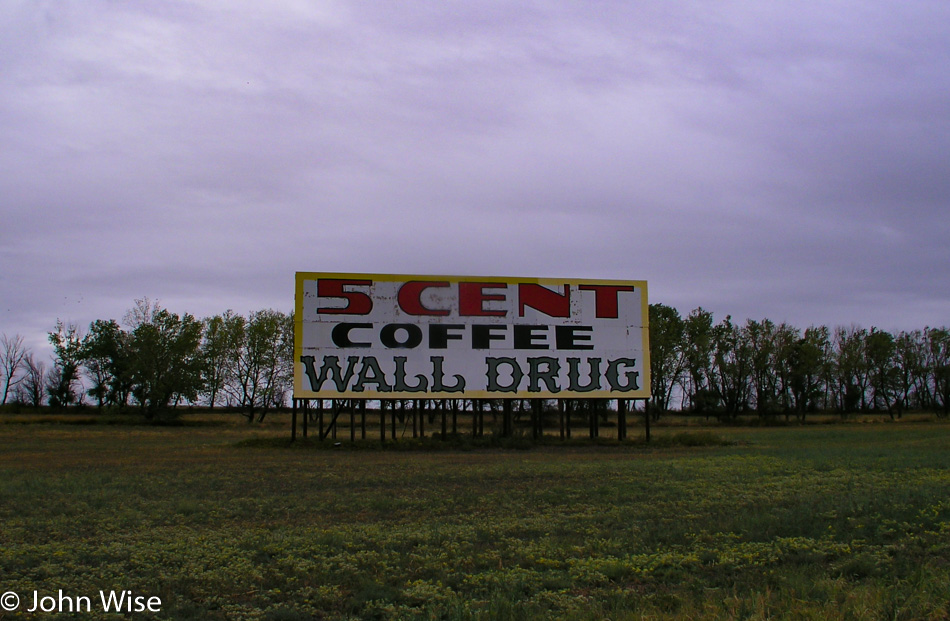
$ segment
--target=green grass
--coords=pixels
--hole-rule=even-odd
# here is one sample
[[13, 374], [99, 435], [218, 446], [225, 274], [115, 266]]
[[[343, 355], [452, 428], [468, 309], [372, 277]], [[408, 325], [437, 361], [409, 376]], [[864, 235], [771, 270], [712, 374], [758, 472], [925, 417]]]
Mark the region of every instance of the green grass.
[[938, 619], [950, 616], [950, 425], [935, 423], [698, 429], [656, 428], [654, 443], [573, 443], [567, 446], [409, 447], [394, 451], [345, 446], [330, 451], [312, 442], [286, 446], [287, 426], [277, 419], [264, 429], [243, 424], [159, 427], [40, 424], [0, 425], [0, 592], [94, 595], [101, 589], [126, 589], [163, 598], [161, 618], [193, 619], [634, 619], [765, 618], [792, 619]]

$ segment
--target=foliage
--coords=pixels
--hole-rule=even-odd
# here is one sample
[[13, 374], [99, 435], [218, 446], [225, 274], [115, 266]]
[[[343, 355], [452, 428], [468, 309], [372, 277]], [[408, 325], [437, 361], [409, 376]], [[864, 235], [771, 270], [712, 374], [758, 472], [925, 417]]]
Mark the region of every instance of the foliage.
[[788, 364], [788, 380], [794, 408], [800, 418], [804, 419], [806, 413], [816, 408], [818, 400], [823, 393], [822, 382], [825, 375], [824, 369], [829, 363], [830, 342], [827, 327], [809, 327], [802, 338], [795, 340], [789, 349]]
[[891, 413], [898, 377], [896, 354], [896, 347], [894, 337], [888, 332], [873, 328], [867, 336], [865, 344], [865, 355], [867, 362], [869, 377], [869, 381], [872, 391], [872, 401], [874, 409], [884, 409]]
[[58, 320], [54, 331], [48, 334], [49, 341], [53, 347], [56, 358], [47, 380], [47, 389], [50, 405], [54, 407], [66, 407], [81, 399], [81, 395], [76, 395], [75, 384], [81, 382], [79, 370], [82, 359], [82, 340], [78, 326], [71, 324], [66, 324]]
[[[21, 396], [38, 405], [46, 392], [52, 406], [59, 408], [82, 402], [83, 392], [77, 388], [85, 377], [89, 386], [85, 394], [95, 401], [99, 409], [110, 407], [122, 411], [133, 401], [150, 420], [172, 413], [170, 406], [182, 403], [194, 404], [203, 400], [213, 407], [219, 403], [243, 408], [249, 420], [262, 421], [269, 408], [286, 404], [292, 376], [293, 316], [272, 310], [253, 311], [247, 319], [231, 311], [199, 321], [190, 314], [179, 315], [161, 307], [159, 303], [143, 297], [124, 316], [125, 329], [116, 320], [94, 320], [83, 337], [77, 326], [59, 321], [49, 338], [56, 355], [55, 365], [36, 390], [22, 392]], [[24, 381], [30, 374], [29, 370], [11, 381], [11, 385]], [[23, 360], [32, 354], [23, 350]]]
[[713, 392], [721, 405], [725, 418], [732, 419], [748, 408], [750, 396], [752, 364], [751, 366], [752, 351], [749, 341], [742, 329], [731, 321], [731, 317], [727, 316], [724, 320], [715, 326], [712, 331], [713, 352], [712, 350], [713, 367], [712, 380]]
[[939, 411], [946, 417], [950, 412], [950, 331], [946, 328], [926, 328], [925, 332], [927, 347], [928, 368], [932, 375], [932, 403], [935, 409]]
[[179, 316], [164, 309], [157, 309], [149, 320], [137, 325], [131, 333], [130, 344], [133, 354], [133, 360], [131, 377], [133, 394], [150, 419], [166, 409], [173, 400], [196, 401], [201, 384], [201, 373], [202, 363], [199, 353], [202, 324], [189, 314]]
[[90, 330], [83, 342], [83, 362], [93, 382], [93, 387], [88, 391], [89, 395], [97, 400], [100, 408], [106, 403], [123, 409], [128, 403], [134, 383], [133, 374], [136, 354], [133, 349], [130, 335], [121, 329], [115, 320], [96, 320], [90, 326]]
[[674, 393], [681, 395], [683, 408], [694, 413], [730, 421], [746, 411], [754, 411], [764, 419], [782, 413], [804, 419], [809, 412], [836, 410], [843, 417], [856, 412], [884, 412], [899, 419], [907, 409], [933, 410], [945, 416], [950, 412], [950, 330], [930, 328], [894, 334], [872, 327], [870, 331], [859, 326], [841, 327], [811, 326], [803, 331], [785, 323], [777, 325], [767, 319], [736, 325], [729, 316], [715, 323], [712, 313], [702, 308], [694, 309], [683, 321], [676, 310], [658, 303], [650, 306], [652, 398], [647, 406], [655, 419], [670, 408]]
[[[652, 396], [645, 408], [652, 421], [673, 409], [729, 421], [752, 411], [765, 421], [780, 415], [801, 420], [813, 412], [837, 412], [843, 419], [855, 413], [880, 412], [899, 419], [908, 409], [950, 414], [950, 331], [946, 327], [890, 333], [879, 328], [810, 326], [803, 331], [785, 323], [777, 324], [768, 319], [735, 324], [729, 315], [717, 322], [711, 312], [699, 306], [683, 318], [675, 308], [655, 303], [649, 306]], [[268, 412], [288, 401], [292, 383], [293, 315], [269, 309], [251, 312], [245, 317], [231, 310], [199, 321], [189, 314], [178, 315], [143, 297], [125, 315], [126, 330], [114, 320], [95, 320], [83, 338], [77, 326], [59, 323], [49, 335], [57, 360], [38, 386], [35, 371], [26, 368], [27, 352], [22, 346], [22, 337], [0, 337], [0, 354], [0, 388], [5, 396], [12, 386], [18, 401], [39, 404], [47, 393], [52, 406], [65, 407], [89, 397], [99, 406], [123, 410], [133, 401], [151, 417], [173, 404], [203, 404], [240, 408], [249, 421], [262, 422]], [[16, 386], [32, 375], [30, 391]]]
[[223, 314], [204, 319], [204, 333], [201, 347], [204, 364], [202, 371], [206, 396], [209, 406], [214, 407], [222, 393], [228, 398], [228, 389], [235, 385], [238, 362], [246, 334], [246, 319], [229, 309]]
[[661, 304], [649, 304], [649, 328], [651, 372], [651, 392], [653, 396], [651, 403], [657, 416], [670, 408], [673, 392], [683, 373], [685, 366], [684, 356], [681, 345], [683, 341], [685, 325], [677, 309]]
[[251, 314], [247, 322], [244, 341], [238, 352], [236, 363], [236, 382], [240, 388], [241, 404], [250, 423], [256, 417], [261, 423], [269, 408], [284, 403], [292, 378], [293, 332], [293, 317], [273, 310], [263, 310]]
[[682, 346], [686, 367], [685, 384], [684, 389], [689, 398], [690, 408], [697, 413], [704, 413], [710, 406], [714, 405], [711, 386], [711, 358], [713, 350], [713, 314], [700, 307], [691, 311], [684, 324], [684, 337]]

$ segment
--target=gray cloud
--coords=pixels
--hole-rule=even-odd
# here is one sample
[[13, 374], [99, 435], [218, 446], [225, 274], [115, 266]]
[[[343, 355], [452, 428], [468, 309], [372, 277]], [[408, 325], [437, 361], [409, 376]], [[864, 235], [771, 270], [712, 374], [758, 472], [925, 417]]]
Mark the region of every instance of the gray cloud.
[[231, 2], [224, 10], [197, 3], [13, 2], [0, 9], [0, 238], [0, 332], [28, 334], [39, 343], [58, 317], [85, 324], [95, 318], [120, 317], [138, 296], [157, 298], [172, 310], [197, 314], [293, 307], [293, 271], [308, 270], [647, 278], [652, 298], [687, 311], [698, 305], [739, 319], [767, 317], [800, 325], [862, 323], [894, 330], [946, 324], [950, 302], [946, 154], [950, 149], [950, 71], [950, 8], [943, 2], [879, 3], [840, 1], [811, 6], [735, 1], [723, 3], [403, 3], [387, 5]]

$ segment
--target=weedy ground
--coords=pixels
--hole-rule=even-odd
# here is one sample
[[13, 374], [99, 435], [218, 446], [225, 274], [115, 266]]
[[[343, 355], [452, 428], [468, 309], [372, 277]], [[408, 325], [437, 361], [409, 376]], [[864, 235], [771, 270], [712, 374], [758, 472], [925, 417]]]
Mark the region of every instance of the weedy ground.
[[526, 449], [426, 450], [325, 450], [310, 442], [286, 446], [287, 426], [250, 429], [244, 423], [175, 427], [72, 425], [57, 420], [41, 424], [0, 424], [0, 592], [94, 595], [100, 590], [123, 589], [163, 599], [161, 613], [133, 618], [204, 619], [941, 619], [950, 617], [950, 425], [936, 422], [710, 430], [655, 429], [655, 445], [548, 446]]

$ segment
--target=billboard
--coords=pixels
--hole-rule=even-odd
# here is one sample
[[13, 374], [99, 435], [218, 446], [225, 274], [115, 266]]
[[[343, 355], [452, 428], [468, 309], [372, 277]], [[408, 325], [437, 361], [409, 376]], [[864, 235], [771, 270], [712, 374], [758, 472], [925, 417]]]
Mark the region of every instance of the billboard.
[[352, 274], [297, 272], [295, 310], [294, 398], [641, 398], [650, 397], [647, 283], [643, 281], [412, 275]]

